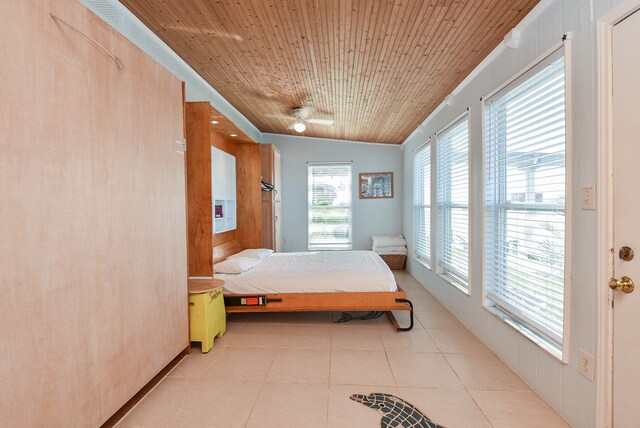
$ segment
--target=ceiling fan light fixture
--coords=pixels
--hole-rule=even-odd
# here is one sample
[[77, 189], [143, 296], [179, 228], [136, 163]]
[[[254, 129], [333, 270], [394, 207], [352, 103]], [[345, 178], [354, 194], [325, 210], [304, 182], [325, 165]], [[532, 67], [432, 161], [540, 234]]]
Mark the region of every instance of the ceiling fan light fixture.
[[306, 130], [306, 126], [302, 121], [298, 121], [298, 122], [294, 124], [293, 128], [296, 132], [301, 133], [305, 131]]

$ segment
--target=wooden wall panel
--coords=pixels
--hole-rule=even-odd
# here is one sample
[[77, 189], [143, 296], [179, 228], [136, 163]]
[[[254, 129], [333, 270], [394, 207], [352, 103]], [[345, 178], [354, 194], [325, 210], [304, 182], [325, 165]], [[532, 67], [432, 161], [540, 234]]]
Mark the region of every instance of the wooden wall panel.
[[187, 300], [186, 280], [184, 155], [179, 153], [177, 143], [183, 136], [182, 89], [179, 81], [114, 31], [105, 38], [103, 28], [97, 25], [91, 35], [116, 52], [125, 64], [125, 72], [104, 65], [91, 73], [92, 112], [91, 116], [94, 202], [96, 229], [97, 277], [106, 279], [106, 286], [99, 288], [101, 324], [110, 327], [100, 334], [99, 353], [101, 357], [100, 384], [102, 413], [110, 415], [124, 404], [123, 397], [130, 397], [187, 346], [187, 321], [183, 303]]
[[237, 229], [218, 233], [213, 235], [213, 247], [214, 247], [231, 242], [236, 241], [239, 243], [237, 236]]
[[211, 200], [212, 196], [211, 177], [211, 152], [209, 110], [210, 103], [206, 102], [191, 102], [186, 104], [187, 178], [188, 228], [189, 262], [189, 276], [211, 277], [213, 272], [211, 255], [212, 241], [212, 211]]
[[260, 182], [261, 178], [261, 167], [260, 144], [250, 143], [240, 143], [236, 145], [237, 161], [236, 173], [238, 217], [238, 238], [243, 248], [260, 248], [262, 239], [262, 221], [261, 188]]
[[217, 132], [215, 127], [212, 124], [211, 129], [210, 138], [210, 142], [211, 146], [215, 147], [228, 153], [236, 157], [236, 143], [229, 137], [224, 135]]
[[[0, 278], [0, 355], [0, 426], [99, 426], [187, 345], [185, 220], [183, 156], [176, 152], [176, 141], [182, 138], [181, 83], [74, 0], [0, 2], [0, 51], [4, 52], [0, 76], [3, 82], [0, 107]], [[85, 39], [50, 18], [50, 10], [116, 54], [126, 67], [118, 72], [108, 57]]]

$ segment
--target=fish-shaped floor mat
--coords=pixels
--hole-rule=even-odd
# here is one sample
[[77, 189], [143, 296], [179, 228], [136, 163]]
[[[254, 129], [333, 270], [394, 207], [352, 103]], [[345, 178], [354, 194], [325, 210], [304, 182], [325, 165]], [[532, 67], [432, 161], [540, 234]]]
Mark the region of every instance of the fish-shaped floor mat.
[[393, 395], [381, 393], [372, 393], [368, 395], [354, 394], [350, 396], [351, 399], [375, 410], [382, 414], [381, 428], [393, 428], [397, 427], [410, 428], [445, 428], [433, 422], [429, 418], [413, 405]]

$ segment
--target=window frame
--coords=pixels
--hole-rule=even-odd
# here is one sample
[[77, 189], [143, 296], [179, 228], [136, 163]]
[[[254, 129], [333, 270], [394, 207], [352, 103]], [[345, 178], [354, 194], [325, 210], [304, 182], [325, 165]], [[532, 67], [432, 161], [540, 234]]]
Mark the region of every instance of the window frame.
[[[413, 150], [413, 163], [414, 167], [413, 172], [413, 199], [412, 203], [413, 225], [413, 237], [414, 243], [413, 258], [427, 268], [431, 270], [431, 254], [433, 249], [431, 228], [433, 223], [432, 206], [433, 206], [432, 199], [433, 170], [432, 165], [433, 158], [432, 155], [432, 139], [430, 136], [426, 141]], [[428, 168], [429, 184], [428, 189], [429, 199], [429, 203], [426, 205], [422, 199], [420, 204], [416, 204], [416, 188], [417, 176], [416, 166], [417, 156], [424, 152], [428, 154]], [[428, 233], [427, 244], [429, 248], [427, 253], [422, 253], [418, 252], [417, 247], [418, 240], [417, 235], [418, 229], [416, 224], [417, 212], [418, 209], [427, 209], [429, 214], [429, 223], [423, 227]], [[423, 178], [426, 174], [422, 171], [421, 175]], [[424, 190], [424, 179], [422, 187]]]
[[[438, 275], [466, 295], [470, 297], [472, 288], [471, 273], [471, 266], [472, 230], [473, 226], [472, 221], [471, 193], [472, 185], [471, 154], [471, 124], [470, 109], [468, 106], [464, 112], [455, 118], [435, 134], [435, 147], [436, 151], [435, 162], [435, 190], [432, 196], [435, 196], [435, 228], [436, 232], [435, 259], [434, 266]], [[467, 148], [466, 152], [467, 168], [467, 205], [451, 204], [450, 209], [457, 208], [466, 208], [467, 212], [467, 272], [466, 276], [459, 272], [457, 272], [457, 268], [442, 260], [442, 246], [444, 245], [442, 237], [443, 219], [443, 206], [440, 200], [441, 172], [441, 160], [440, 135], [446, 132], [466, 119], [467, 129]]]
[[[482, 223], [483, 257], [482, 304], [484, 308], [533, 342], [550, 355], [568, 365], [569, 355], [569, 333], [571, 298], [571, 261], [572, 247], [571, 243], [572, 223], [571, 215], [572, 211], [572, 155], [573, 147], [572, 112], [571, 69], [570, 40], [563, 40], [553, 46], [490, 93], [481, 98], [482, 120], [482, 188], [483, 210]], [[487, 150], [489, 142], [486, 130], [488, 102], [510, 92], [514, 88], [525, 82], [552, 63], [555, 58], [564, 57], [564, 87], [565, 95], [564, 99], [565, 129], [565, 191], [564, 226], [563, 325], [562, 343], [558, 344], [549, 339], [526, 320], [511, 312], [504, 310], [489, 299], [488, 295], [487, 262], [494, 263], [487, 260], [487, 211], [488, 207], [486, 198]], [[501, 204], [505, 206], [510, 204]]]
[[[353, 249], [353, 207], [354, 203], [353, 192], [353, 161], [315, 161], [313, 162], [307, 162], [307, 247], [308, 251], [347, 251]], [[310, 180], [312, 168], [320, 166], [333, 166], [348, 167], [349, 173], [348, 181], [349, 185], [349, 206], [340, 208], [347, 208], [349, 213], [348, 230], [348, 243], [331, 245], [331, 243], [324, 245], [313, 244], [311, 237], [311, 228], [313, 215], [312, 200], [313, 192]]]

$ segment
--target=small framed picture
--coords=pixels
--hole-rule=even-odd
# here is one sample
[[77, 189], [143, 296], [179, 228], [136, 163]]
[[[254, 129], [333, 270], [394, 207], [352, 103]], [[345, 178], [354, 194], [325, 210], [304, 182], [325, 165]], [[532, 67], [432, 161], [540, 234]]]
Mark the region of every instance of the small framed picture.
[[393, 198], [393, 172], [378, 172], [374, 173], [359, 173], [359, 182], [360, 190], [359, 195], [360, 199]]

